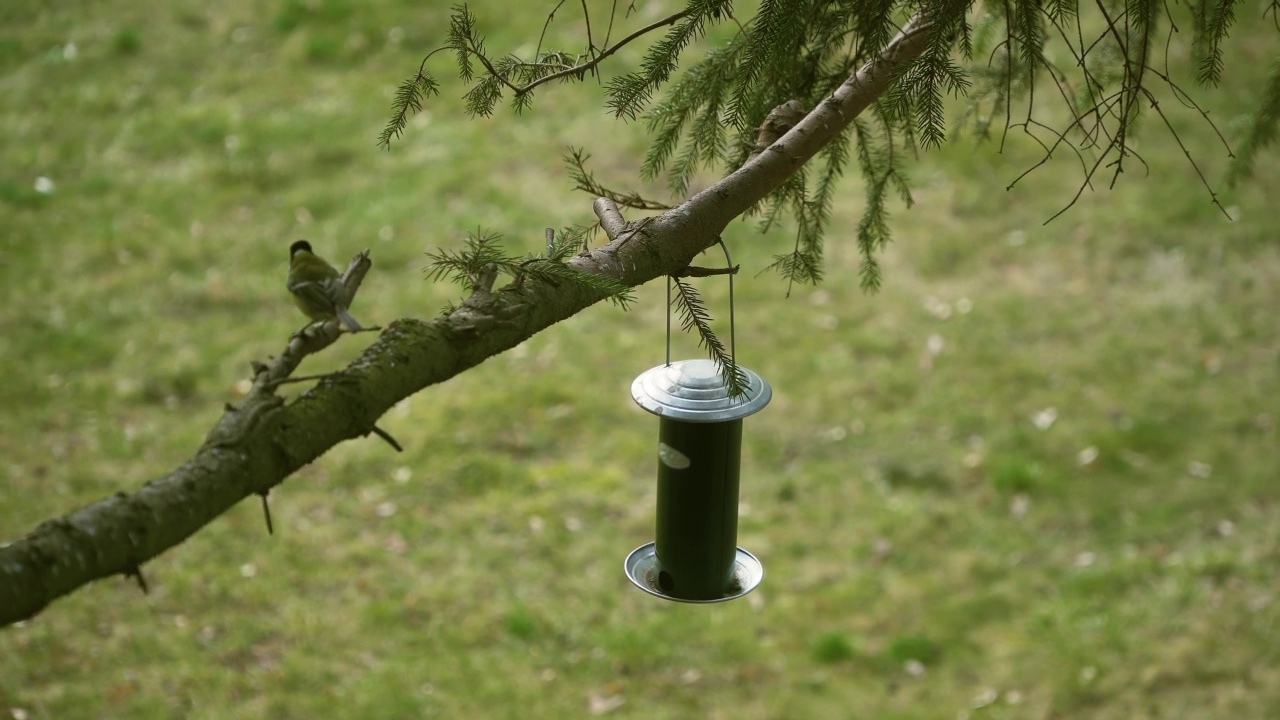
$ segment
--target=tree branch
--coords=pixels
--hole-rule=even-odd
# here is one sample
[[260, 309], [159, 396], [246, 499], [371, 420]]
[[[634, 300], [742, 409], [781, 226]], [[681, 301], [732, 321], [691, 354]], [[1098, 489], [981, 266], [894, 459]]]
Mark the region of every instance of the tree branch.
[[[502, 82], [518, 95], [527, 93], [540, 85], [568, 76], [576, 76], [580, 77], [589, 71], [593, 70], [603, 61], [634, 40], [647, 34], [661, 27], [673, 24], [690, 14], [690, 10], [684, 10], [663, 18], [635, 31], [615, 44], [604, 49], [590, 60], [579, 65], [575, 65], [543, 77], [522, 86], [517, 86], [501, 78]], [[588, 19], [588, 38], [590, 47], [590, 28]], [[586, 9], [584, 3], [584, 14]]]
[[[306, 354], [333, 342], [322, 323], [314, 334], [295, 334], [284, 354], [257, 370], [252, 391], [242, 404], [229, 408], [191, 459], [130, 495], [122, 492], [61, 518], [45, 522], [23, 538], [0, 548], [0, 626], [31, 617], [55, 600], [92, 581], [118, 574], [138, 576], [142, 564], [183, 541], [245, 497], [262, 495], [342, 441], [375, 433], [375, 422], [400, 400], [468, 369], [606, 298], [606, 294], [582, 284], [532, 278], [509, 284], [432, 321], [394, 320], [348, 368], [325, 378], [290, 403], [274, 394], [275, 380], [288, 376]], [[612, 203], [597, 201], [596, 209], [611, 242], [566, 262], [576, 271], [608, 275], [630, 287], [682, 271], [698, 253], [714, 244], [727, 224], [783, 183], [887, 90], [902, 69], [925, 50], [930, 25], [916, 17], [874, 58], [762, 154], [675, 209], [637, 223], [626, 223]], [[352, 295], [367, 267], [346, 277]]]
[[[478, 48], [469, 44], [465, 50], [476, 57], [490, 75], [518, 96], [527, 94], [540, 85], [569, 76], [582, 77], [589, 71], [593, 71], [603, 61], [631, 42], [661, 27], [673, 24], [691, 14], [691, 10], [684, 10], [665, 17], [635, 31], [612, 46], [606, 48], [586, 62], [569, 66], [523, 85], [517, 85], [511, 81], [493, 65], [492, 61]], [[546, 22], [548, 26], [555, 13], [554, 9]], [[534, 61], [541, 47], [542, 38], [540, 38]], [[535, 65], [536, 63], [519, 63], [523, 65]], [[563, 0], [556, 9], [563, 5]]]

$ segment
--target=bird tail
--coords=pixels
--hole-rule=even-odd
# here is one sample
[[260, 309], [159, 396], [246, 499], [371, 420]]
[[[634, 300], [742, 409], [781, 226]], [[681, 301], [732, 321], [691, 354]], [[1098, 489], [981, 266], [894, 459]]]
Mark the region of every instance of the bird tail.
[[353, 332], [361, 330], [362, 326], [350, 315], [346, 309], [339, 306], [336, 313], [339, 320], [345, 326], [347, 330]]

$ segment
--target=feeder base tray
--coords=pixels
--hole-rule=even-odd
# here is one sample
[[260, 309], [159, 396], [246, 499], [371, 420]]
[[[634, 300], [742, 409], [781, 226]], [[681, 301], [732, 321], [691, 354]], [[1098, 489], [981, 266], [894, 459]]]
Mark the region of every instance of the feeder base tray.
[[742, 548], [737, 548], [733, 571], [732, 580], [722, 596], [708, 599], [689, 599], [672, 595], [662, 589], [659, 580], [660, 571], [656, 550], [656, 543], [651, 542], [638, 548], [629, 554], [624, 563], [624, 569], [631, 582], [644, 591], [658, 597], [673, 601], [691, 603], [708, 603], [721, 602], [742, 597], [756, 588], [762, 580], [764, 573], [763, 566], [757, 558]]

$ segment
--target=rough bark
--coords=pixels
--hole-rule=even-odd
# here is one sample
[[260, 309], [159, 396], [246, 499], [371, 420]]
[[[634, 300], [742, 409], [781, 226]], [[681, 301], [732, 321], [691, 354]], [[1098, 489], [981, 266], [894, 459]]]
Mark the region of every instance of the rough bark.
[[[271, 365], [257, 367], [253, 389], [243, 402], [227, 411], [191, 459], [130, 495], [122, 492], [73, 513], [41, 524], [25, 537], [0, 548], [0, 627], [33, 616], [54, 600], [94, 580], [120, 574], [139, 577], [141, 564], [180, 543], [245, 497], [263, 494], [340, 442], [376, 432], [375, 421], [400, 400], [466, 370], [605, 298], [584, 288], [529, 280], [491, 292], [483, 287], [450, 314], [434, 320], [400, 319], [385, 328], [378, 339], [344, 371], [328, 376], [288, 405], [273, 392], [279, 380], [293, 371], [301, 357], [332, 342], [338, 335], [325, 327], [292, 338], [286, 352]], [[597, 201], [595, 209], [611, 242], [569, 262], [577, 271], [607, 274], [632, 287], [682, 270], [693, 257], [715, 243], [725, 226], [781, 184], [843, 130], [887, 89], [900, 70], [922, 53], [927, 43], [927, 24], [913, 18], [887, 47], [771, 146], [736, 171], [678, 207], [640, 223], [626, 223], [608, 201]]]

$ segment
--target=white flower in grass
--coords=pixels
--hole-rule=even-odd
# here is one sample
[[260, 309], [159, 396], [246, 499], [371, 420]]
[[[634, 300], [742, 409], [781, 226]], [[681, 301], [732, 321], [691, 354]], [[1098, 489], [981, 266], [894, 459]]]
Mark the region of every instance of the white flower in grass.
[[948, 303], [934, 296], [927, 296], [922, 303], [925, 310], [932, 315], [942, 320], [948, 319], [952, 313], [952, 306]]
[[1056, 408], [1050, 407], [1042, 410], [1033, 415], [1032, 420], [1035, 427], [1042, 431], [1048, 430], [1055, 423], [1058, 416]]
[[988, 706], [995, 702], [999, 697], [999, 693], [995, 689], [989, 688], [983, 688], [977, 692], [971, 701], [971, 708], [978, 709]]
[[1082, 467], [1087, 467], [1093, 464], [1099, 456], [1099, 449], [1093, 446], [1089, 446], [1077, 452], [1077, 464]]

